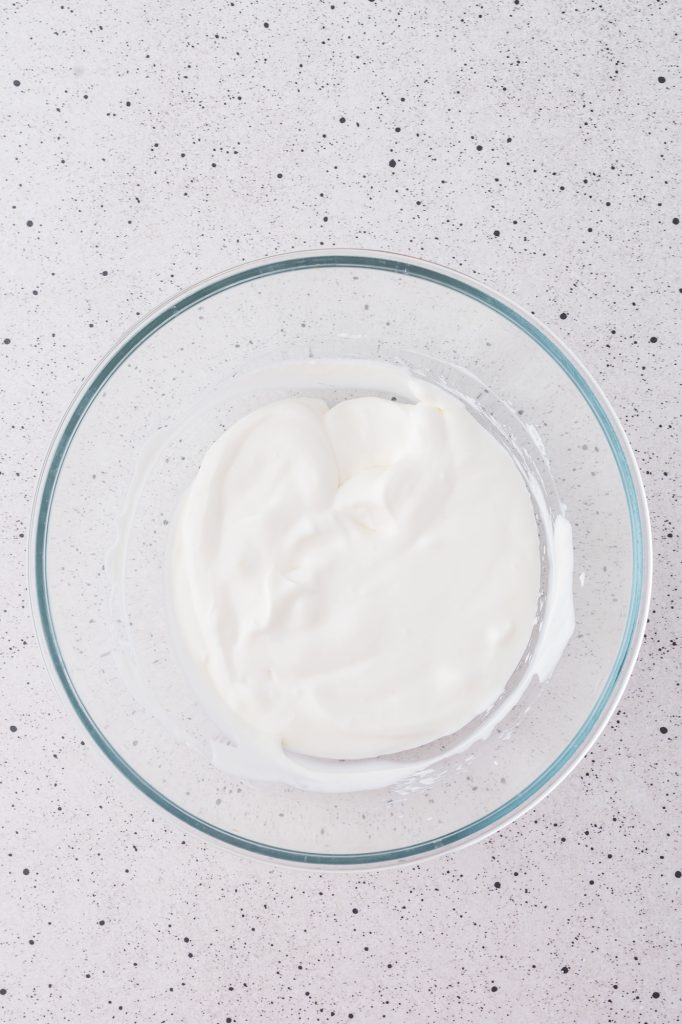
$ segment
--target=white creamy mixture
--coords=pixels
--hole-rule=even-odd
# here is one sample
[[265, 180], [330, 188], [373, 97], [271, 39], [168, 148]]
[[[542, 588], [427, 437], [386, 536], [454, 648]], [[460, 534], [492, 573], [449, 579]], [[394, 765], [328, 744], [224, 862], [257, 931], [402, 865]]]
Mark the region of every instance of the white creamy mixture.
[[434, 388], [413, 404], [377, 398], [357, 398], [329, 407], [319, 399], [286, 399], [261, 408], [235, 423], [208, 451], [179, 512], [171, 565], [177, 617], [190, 654], [234, 721], [285, 750], [326, 758], [366, 758], [409, 749], [455, 732], [494, 704], [525, 652], [536, 620], [540, 586], [540, 550], [534, 507], [525, 482], [510, 454], [456, 399]]

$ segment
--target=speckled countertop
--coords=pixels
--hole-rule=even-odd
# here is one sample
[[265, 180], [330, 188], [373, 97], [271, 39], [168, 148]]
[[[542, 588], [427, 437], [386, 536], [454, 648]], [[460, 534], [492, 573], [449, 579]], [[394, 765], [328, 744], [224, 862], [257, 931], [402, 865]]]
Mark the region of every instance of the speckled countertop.
[[[678, 3], [503, 0], [489, 5], [430, 0], [415, 6], [368, 0], [205, 3], [122, 0], [111, 5], [17, 0], [0, 11], [4, 44], [0, 78], [0, 204], [3, 262], [0, 338], [2, 405], [2, 702], [0, 716], [0, 1020], [10, 1022], [174, 1022], [402, 1021], [625, 1022], [673, 1022], [682, 1019], [681, 924], [680, 495], [682, 235], [681, 10]], [[422, 864], [379, 873], [310, 874], [243, 860], [180, 830], [123, 784], [85, 742], [50, 684], [35, 642], [25, 586], [27, 530], [38, 469], [59, 419], [81, 380], [127, 324], [181, 287], [244, 259], [322, 244], [384, 248], [423, 256], [466, 270], [519, 301], [560, 332], [606, 387], [638, 455], [651, 505], [656, 562], [652, 613], [643, 652], [620, 710], [581, 767], [536, 810], [484, 844]]]

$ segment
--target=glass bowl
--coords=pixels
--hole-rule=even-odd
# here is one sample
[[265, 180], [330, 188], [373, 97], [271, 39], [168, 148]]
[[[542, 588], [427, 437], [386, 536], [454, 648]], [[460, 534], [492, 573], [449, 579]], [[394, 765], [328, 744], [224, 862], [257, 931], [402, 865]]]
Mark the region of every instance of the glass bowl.
[[[58, 431], [42, 473], [32, 525], [31, 589], [36, 625], [48, 665], [89, 735], [125, 778], [180, 821], [232, 848], [286, 862], [335, 867], [396, 863], [466, 844], [489, 835], [537, 803], [574, 767], [602, 731], [623, 692], [643, 636], [650, 594], [651, 546], [646, 500], [634, 458], [618, 420], [597, 385], [564, 345], [532, 317], [478, 282], [431, 263], [383, 253], [333, 250], [290, 255], [238, 267], [189, 289], [153, 312], [128, 332], [79, 390]], [[209, 445], [231, 421], [272, 396], [273, 385], [252, 384], [262, 367], [310, 359], [369, 359], [401, 364], [440, 381], [482, 410], [501, 435], [546, 468], [551, 492], [573, 526], [573, 588], [576, 628], [549, 679], [535, 677], [509, 709], [481, 738], [461, 746], [425, 776], [363, 792], [319, 792], [227, 774], [220, 766], [216, 725], [185, 679], [168, 605], [167, 552], [174, 511]]]

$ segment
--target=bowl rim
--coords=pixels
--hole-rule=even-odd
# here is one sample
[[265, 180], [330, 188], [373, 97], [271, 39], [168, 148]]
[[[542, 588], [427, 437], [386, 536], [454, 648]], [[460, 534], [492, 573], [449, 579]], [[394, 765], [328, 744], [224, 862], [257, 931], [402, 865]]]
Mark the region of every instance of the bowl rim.
[[[647, 500], [634, 454], [616, 414], [601, 389], [577, 357], [531, 313], [475, 279], [434, 262], [377, 250], [322, 248], [318, 251], [292, 252], [239, 265], [194, 284], [153, 309], [125, 332], [81, 385], [63, 417], [51, 443], [41, 471], [32, 512], [29, 545], [29, 590], [34, 623], [45, 663], [91, 739], [126, 779], [155, 803], [183, 823], [244, 853], [299, 866], [335, 868], [355, 868], [394, 865], [470, 844], [491, 835], [538, 804], [573, 770], [602, 732], [622, 697], [643, 640], [651, 596], [652, 568], [652, 541]], [[571, 741], [538, 777], [494, 810], [463, 827], [422, 842], [396, 848], [357, 854], [320, 854], [268, 845], [222, 829], [192, 814], [151, 785], [116, 750], [91, 717], [68, 673], [51, 615], [46, 561], [52, 500], [70, 444], [85, 414], [112, 375], [138, 347], [179, 314], [216, 294], [265, 276], [321, 268], [362, 268], [416, 277], [464, 294], [510, 320], [546, 352], [568, 376], [596, 418], [616, 462], [628, 507], [630, 525], [633, 581], [623, 637], [610, 672], [588, 717]]]

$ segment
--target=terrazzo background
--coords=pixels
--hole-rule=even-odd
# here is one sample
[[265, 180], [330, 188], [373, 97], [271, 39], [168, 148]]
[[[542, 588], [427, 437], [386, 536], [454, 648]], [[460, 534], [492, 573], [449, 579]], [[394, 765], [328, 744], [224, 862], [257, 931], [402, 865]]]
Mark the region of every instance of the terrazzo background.
[[[2, 703], [0, 715], [0, 1021], [17, 1022], [280, 1022], [338, 1020], [412, 1022], [673, 1022], [682, 1020], [680, 788], [680, 457], [682, 250], [681, 10], [678, 3], [443, 2], [403, 5], [377, 0], [203, 3], [126, 0], [76, 5], [34, 1], [3, 4], [0, 110], [2, 481]], [[48, 680], [34, 638], [25, 585], [26, 537], [37, 472], [59, 419], [83, 377], [136, 317], [189, 283], [242, 260], [319, 245], [374, 247], [421, 255], [473, 273], [534, 311], [583, 356], [614, 402], [638, 455], [651, 505], [656, 559], [653, 608], [643, 652], [620, 711], [582, 766], [534, 812], [484, 844], [424, 864], [376, 874], [307, 874], [242, 860], [181, 831], [118, 779], [88, 746]]]

